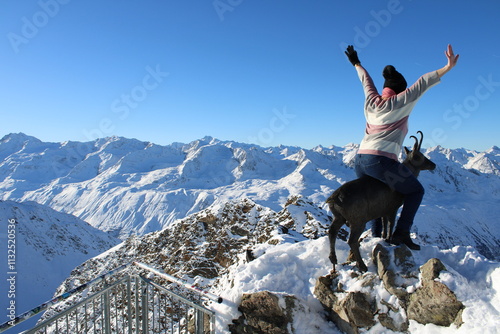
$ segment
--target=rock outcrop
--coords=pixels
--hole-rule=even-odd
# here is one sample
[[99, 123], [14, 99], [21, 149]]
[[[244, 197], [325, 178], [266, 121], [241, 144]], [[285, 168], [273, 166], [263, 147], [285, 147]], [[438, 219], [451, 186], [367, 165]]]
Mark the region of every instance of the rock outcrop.
[[[357, 334], [359, 328], [369, 328], [375, 325], [376, 301], [370, 294], [359, 291], [351, 292], [344, 291], [339, 281], [339, 276], [334, 274], [321, 277], [318, 279], [315, 288], [315, 294], [328, 312], [330, 318], [337, 326], [341, 330], [349, 334]], [[373, 275], [368, 274], [364, 278], [365, 287], [369, 285]]]
[[437, 259], [430, 259], [425, 265], [421, 267], [421, 280], [422, 286], [415, 291], [410, 297], [407, 312], [409, 318], [423, 324], [430, 323], [441, 326], [449, 326], [452, 324], [459, 326], [463, 323], [461, 318], [462, 312], [465, 307], [457, 298], [454, 293], [443, 283], [437, 280], [441, 271], [446, 270], [445, 266]]
[[[464, 306], [447, 286], [439, 280], [440, 272], [447, 270], [439, 259], [431, 259], [420, 268], [416, 268], [411, 252], [406, 246], [387, 247], [380, 243], [373, 249], [373, 261], [377, 268], [377, 273], [368, 272], [357, 277], [359, 281], [356, 289], [348, 290], [344, 289], [341, 276], [337, 273], [330, 274], [317, 279], [314, 293], [328, 313], [331, 320], [344, 332], [350, 334], [357, 334], [363, 329], [368, 329], [379, 323], [390, 330], [398, 332], [404, 332], [408, 330], [409, 320], [414, 320], [423, 324], [431, 323], [440, 326], [461, 325], [461, 316]], [[372, 292], [380, 286], [384, 287], [390, 295], [382, 299]], [[351, 275], [359, 275], [356, 271]]]
[[236, 334], [245, 334], [249, 333], [260, 334], [284, 334], [289, 333], [289, 328], [291, 328], [293, 320], [293, 311], [296, 301], [295, 297], [287, 295], [279, 295], [266, 291], [259, 292], [243, 295], [241, 303], [238, 309], [243, 315], [234, 321], [229, 327], [231, 333]]

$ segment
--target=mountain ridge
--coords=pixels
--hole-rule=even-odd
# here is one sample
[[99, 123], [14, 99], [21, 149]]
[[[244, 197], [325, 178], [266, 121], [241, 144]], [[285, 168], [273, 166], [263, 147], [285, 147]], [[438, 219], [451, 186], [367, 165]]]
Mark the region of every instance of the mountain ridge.
[[[230, 141], [222, 141], [208, 136], [187, 144], [178, 143], [162, 146], [153, 143], [119, 137], [103, 138], [88, 142], [45, 143], [26, 134], [10, 134], [0, 139], [0, 198], [5, 200], [34, 201], [62, 212], [73, 214], [101, 230], [109, 232], [123, 240], [133, 234], [142, 235], [165, 228], [177, 220], [207, 208], [212, 204], [247, 198], [274, 211], [280, 211], [291, 197], [300, 195], [327, 211], [324, 201], [338, 186], [356, 177], [352, 168], [357, 145], [335, 146], [306, 149], [294, 146], [264, 147]], [[498, 212], [493, 210], [500, 199], [500, 149], [495, 146], [484, 152], [462, 149], [449, 149], [438, 146], [424, 152], [437, 164], [436, 172], [422, 172], [420, 179], [427, 192], [414, 225], [416, 233], [429, 242], [451, 248], [456, 241], [467, 242], [467, 235], [472, 235], [477, 249], [490, 258], [499, 259], [500, 231], [496, 224]], [[435, 229], [442, 229], [449, 232], [438, 234]], [[459, 227], [450, 227], [450, 222]]]

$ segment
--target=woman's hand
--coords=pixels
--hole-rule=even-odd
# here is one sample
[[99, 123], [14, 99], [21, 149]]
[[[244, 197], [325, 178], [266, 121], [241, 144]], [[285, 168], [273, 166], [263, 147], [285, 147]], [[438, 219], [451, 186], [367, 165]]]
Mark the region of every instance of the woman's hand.
[[357, 53], [354, 49], [353, 45], [348, 45], [347, 49], [345, 52], [346, 55], [353, 66], [360, 65], [360, 62]]
[[437, 70], [439, 77], [441, 77], [449, 71], [456, 65], [459, 58], [459, 55], [455, 55], [454, 53], [451, 45], [448, 45], [447, 49], [445, 52], [448, 62], [444, 67], [438, 70]]
[[451, 45], [448, 45], [448, 47], [446, 51], [445, 50], [445, 54], [448, 60], [448, 64], [447, 65], [449, 68], [450, 69], [454, 67], [457, 63], [459, 56], [460, 55], [454, 55], [454, 53]]

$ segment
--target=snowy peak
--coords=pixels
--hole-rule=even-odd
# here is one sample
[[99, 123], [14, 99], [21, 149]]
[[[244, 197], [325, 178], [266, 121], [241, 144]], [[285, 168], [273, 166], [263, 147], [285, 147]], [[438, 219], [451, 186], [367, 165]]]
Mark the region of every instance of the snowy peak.
[[12, 134], [5, 135], [0, 141], [2, 144], [7, 144], [13, 147], [21, 147], [25, 145], [30, 142], [33, 143], [41, 143], [41, 141], [35, 137], [29, 136], [23, 133], [10, 133]]
[[500, 150], [496, 149], [492, 149], [486, 152], [478, 154], [469, 161], [465, 166], [465, 168], [471, 169], [479, 171], [483, 173], [491, 174], [500, 175]]
[[[118, 240], [101, 231], [96, 229], [87, 223], [71, 215], [58, 212], [39, 204], [32, 202], [19, 203], [10, 201], [0, 201], [0, 221], [2, 225], [0, 236], [2, 248], [7, 251], [7, 239], [10, 253], [15, 255], [12, 262], [4, 261], [1, 266], [1, 280], [5, 283], [6, 275], [15, 277], [16, 287], [15, 291], [16, 309], [19, 314], [28, 310], [50, 299], [54, 290], [71, 272], [74, 267], [117, 244]], [[0, 295], [5, 297], [9, 295], [7, 291], [8, 285], [1, 283], [0, 288]], [[0, 298], [0, 307], [5, 310], [8, 306], [9, 298]], [[10, 319], [1, 317], [0, 324]]]
[[[76, 254], [80, 254], [84, 256], [101, 252], [116, 244], [119, 240], [113, 238], [106, 233], [96, 229], [89, 224], [71, 215], [57, 212], [45, 206], [32, 202], [28, 202], [20, 203], [8, 201], [0, 201], [0, 215], [4, 221], [11, 219], [16, 220], [16, 237], [20, 237], [19, 244], [25, 244], [27, 249], [19, 250], [28, 254], [31, 258], [35, 253], [46, 261], [52, 261], [59, 256], [72, 258]], [[7, 217], [11, 217], [8, 219], [3, 219]]]
[[493, 155], [499, 156], [500, 154], [500, 148], [497, 146], [493, 146], [488, 150], [485, 152], [489, 154], [495, 154]]
[[490, 149], [484, 152], [478, 152], [461, 148], [452, 150], [438, 146], [428, 150], [427, 153], [433, 160], [438, 160], [438, 162], [449, 163], [453, 163], [461, 165], [464, 169], [473, 170], [480, 173], [499, 175], [500, 167], [500, 150], [498, 147], [494, 146]]

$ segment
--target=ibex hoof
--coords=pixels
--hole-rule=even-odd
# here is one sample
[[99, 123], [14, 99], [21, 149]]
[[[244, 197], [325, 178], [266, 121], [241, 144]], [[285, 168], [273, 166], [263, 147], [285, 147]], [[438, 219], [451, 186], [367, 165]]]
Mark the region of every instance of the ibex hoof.
[[368, 270], [366, 266], [367, 265], [361, 264], [359, 264], [358, 267], [359, 270], [364, 273], [365, 272], [369, 271]]

